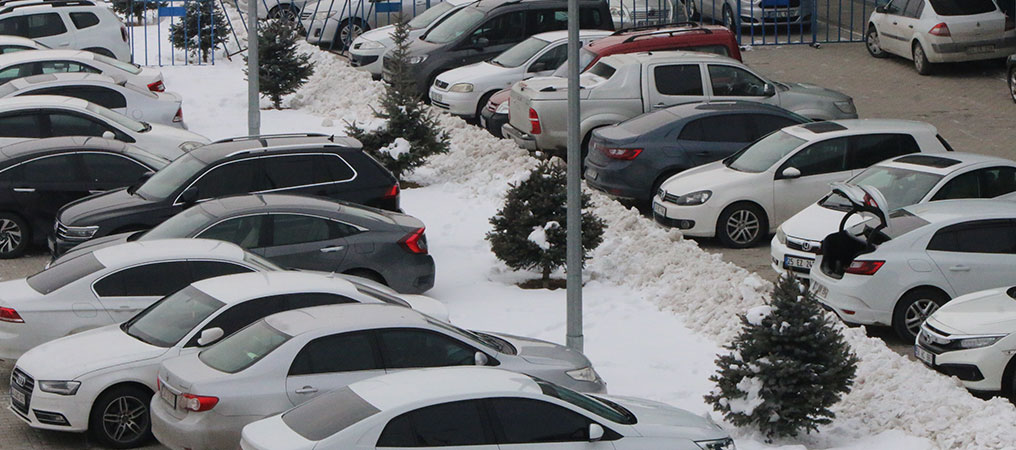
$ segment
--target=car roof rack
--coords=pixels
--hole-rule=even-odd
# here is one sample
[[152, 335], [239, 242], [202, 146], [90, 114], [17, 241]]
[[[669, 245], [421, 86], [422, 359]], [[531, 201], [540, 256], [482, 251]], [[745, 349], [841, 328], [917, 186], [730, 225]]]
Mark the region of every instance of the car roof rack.
[[689, 27], [704, 28], [702, 23], [690, 21], [682, 21], [680, 22], [673, 22], [661, 24], [637, 26], [625, 28], [616, 31], [611, 35], [620, 35], [634, 32], [650, 30], [661, 30], [665, 28], [676, 27]]
[[226, 138], [214, 141], [212, 144], [257, 140], [262, 141], [269, 138], [307, 137], [329, 137], [329, 139], [334, 141], [334, 135], [329, 136], [329, 135], [321, 133], [279, 133], [277, 134], [266, 134], [241, 136]]
[[689, 33], [704, 34], [712, 34], [714, 31], [704, 28], [686, 28], [688, 29], [665, 30], [660, 30], [655, 32], [644, 34], [639, 34], [633, 35], [622, 42], [627, 43], [642, 39], [652, 38], [660, 36], [672, 36]]
[[94, 2], [90, 0], [61, 0], [57, 1], [42, 1], [11, 6], [8, 6], [0, 10], [0, 15], [5, 14], [20, 9], [39, 6], [64, 7], [75, 6], [95, 6]]

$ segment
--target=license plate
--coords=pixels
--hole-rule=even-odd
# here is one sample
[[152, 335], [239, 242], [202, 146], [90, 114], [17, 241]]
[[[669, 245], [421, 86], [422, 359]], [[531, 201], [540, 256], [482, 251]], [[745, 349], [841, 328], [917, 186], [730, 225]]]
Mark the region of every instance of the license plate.
[[934, 354], [924, 349], [919, 346], [915, 345], [914, 351], [915, 357], [929, 366], [934, 366], [934, 362], [935, 356]]
[[825, 286], [812, 280], [811, 283], [811, 290], [812, 294], [816, 297], [823, 298], [828, 294], [828, 288]]
[[653, 210], [654, 214], [661, 216], [666, 216], [667, 209], [664, 205], [654, 202], [653, 205]]
[[598, 176], [598, 173], [594, 170], [590, 168], [586, 170], [585, 177], [587, 179], [596, 180]]
[[767, 12], [766, 11], [765, 16], [769, 18], [785, 18], [789, 16], [789, 11], [770, 11], [772, 12]]
[[173, 394], [173, 393], [166, 389], [160, 389], [160, 396], [162, 399], [164, 401], [174, 409], [176, 409], [177, 395]]
[[784, 259], [783, 264], [785, 268], [790, 268], [811, 269], [815, 259], [806, 258], [802, 258], [790, 256], [785, 256]]
[[15, 389], [11, 389], [10, 393], [12, 402], [22, 406], [26, 405], [26, 398], [25, 394]]
[[431, 96], [430, 96], [433, 101], [438, 101], [438, 102], [442, 101], [443, 98], [442, 94], [436, 93], [432, 93]]
[[984, 45], [978, 46], [968, 47], [967, 51], [970, 53], [987, 53], [991, 52], [995, 50], [995, 45]]

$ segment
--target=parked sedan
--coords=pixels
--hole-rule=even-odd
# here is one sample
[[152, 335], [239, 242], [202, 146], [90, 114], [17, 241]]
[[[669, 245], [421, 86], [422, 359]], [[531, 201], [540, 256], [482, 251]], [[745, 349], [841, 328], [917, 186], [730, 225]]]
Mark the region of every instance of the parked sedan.
[[599, 128], [593, 131], [586, 160], [585, 180], [588, 185], [609, 195], [648, 203], [665, 180], [682, 171], [727, 157], [760, 138], [776, 130], [789, 126], [810, 122], [810, 120], [776, 106], [747, 101], [718, 101], [680, 105], [648, 113], [618, 124]]
[[[729, 435], [709, 418], [657, 402], [629, 397], [582, 394], [540, 378], [493, 368], [475, 367], [453, 367], [400, 372], [358, 382], [303, 404], [284, 413], [248, 425], [243, 430], [240, 446], [245, 450], [267, 449], [284, 450], [331, 450], [384, 447], [444, 448], [449, 443], [476, 450], [547, 448], [603, 450], [618, 448], [637, 450], [683, 449], [733, 450], [735, 446]], [[336, 411], [344, 411], [343, 421], [321, 421], [320, 417], [331, 416]]]
[[143, 86], [155, 92], [161, 92], [165, 90], [162, 73], [158, 69], [145, 67], [111, 58], [88, 51], [78, 50], [40, 50], [29, 52], [17, 52], [0, 55], [0, 85], [13, 79], [41, 74], [71, 72], [98, 73], [114, 77], [120, 77], [137, 86]]
[[[849, 185], [863, 185], [876, 188], [886, 197], [889, 210], [924, 202], [942, 200], [972, 198], [992, 198], [1016, 191], [1016, 162], [1006, 159], [968, 153], [949, 153], [941, 155], [907, 155], [876, 164], [847, 181]], [[779, 227], [771, 244], [772, 267], [779, 273], [792, 272], [798, 277], [807, 278], [815, 256], [820, 252], [822, 239], [839, 229], [840, 223], [849, 212], [851, 203], [841, 195], [833, 191], [786, 221]], [[847, 227], [852, 226], [863, 220], [854, 214], [847, 219]]]
[[19, 358], [14, 368], [15, 380], [21, 375], [27, 383], [13, 383], [14, 412], [32, 427], [62, 431], [88, 431], [101, 443], [119, 448], [134, 447], [150, 438], [149, 402], [158, 388], [155, 381], [160, 363], [167, 359], [196, 352], [221, 338], [273, 313], [311, 306], [351, 303], [382, 303], [415, 308], [442, 320], [447, 320], [447, 311], [441, 303], [426, 297], [413, 295], [401, 297], [387, 288], [357, 277], [282, 271], [265, 263], [265, 268], [275, 271], [231, 275], [198, 281], [158, 301], [122, 324], [110, 325], [46, 343], [32, 349]]
[[79, 98], [93, 103], [136, 120], [150, 122], [184, 128], [181, 96], [168, 92], [155, 92], [127, 83], [126, 79], [119, 79], [100, 74], [84, 73], [52, 73], [16, 79], [0, 86], [0, 98], [18, 97], [28, 95], [54, 95]]
[[343, 388], [352, 383], [389, 372], [415, 368], [469, 365], [491, 365], [535, 375], [583, 391], [602, 392], [606, 387], [585, 356], [573, 350], [547, 342], [513, 336], [467, 331], [404, 308], [387, 305], [359, 305], [351, 304], [310, 308], [279, 313], [262, 319], [200, 352], [165, 361], [159, 371], [159, 399], [152, 402], [152, 431], [159, 440], [173, 448], [229, 448], [239, 441], [242, 427], [255, 421], [284, 411], [326, 392]]
[[784, 221], [827, 193], [829, 183], [843, 181], [873, 164], [891, 157], [913, 153], [941, 153], [947, 150], [934, 127], [923, 122], [867, 119], [818, 122], [788, 127], [767, 136], [726, 159], [682, 172], [664, 182], [653, 201], [654, 218], [663, 225], [680, 228], [687, 236], [716, 237], [727, 247], [740, 248], [753, 246], [769, 235]]
[[45, 50], [50, 48], [32, 39], [18, 36], [8, 35], [0, 35], [0, 54], [4, 54], [30, 50]]
[[0, 99], [0, 146], [30, 139], [65, 136], [95, 136], [131, 143], [161, 157], [172, 160], [192, 149], [209, 142], [205, 137], [189, 131], [169, 126], [138, 121], [88, 101], [76, 98], [51, 95], [33, 95], [21, 97]]
[[435, 277], [434, 260], [428, 253], [423, 223], [411, 216], [318, 197], [281, 194], [258, 194], [222, 198], [197, 204], [146, 232], [123, 233], [87, 241], [73, 249], [69, 254], [124, 242], [174, 238], [197, 238], [216, 239], [231, 242], [287, 268], [355, 274], [388, 285], [400, 292], [413, 293], [424, 292], [433, 286]]

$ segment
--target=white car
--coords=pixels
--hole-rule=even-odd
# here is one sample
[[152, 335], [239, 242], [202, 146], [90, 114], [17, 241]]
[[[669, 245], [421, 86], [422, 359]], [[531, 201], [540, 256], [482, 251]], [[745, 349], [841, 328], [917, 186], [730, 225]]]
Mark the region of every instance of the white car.
[[1016, 203], [1010, 201], [974, 199], [937, 201], [908, 206], [889, 213], [883, 229], [879, 219], [872, 219], [829, 236], [823, 242], [823, 253], [817, 257], [811, 272], [811, 291], [820, 302], [828, 306], [845, 322], [852, 324], [891, 326], [901, 338], [913, 340], [925, 319], [951, 299], [971, 292], [1011, 285], [1016, 264]]
[[[516, 82], [538, 76], [549, 76], [567, 60], [567, 31], [552, 31], [532, 36], [508, 49], [490, 60], [456, 68], [439, 74], [429, 89], [429, 96], [434, 106], [448, 111], [452, 114], [468, 118], [478, 118], [482, 109], [494, 93], [510, 87]], [[611, 35], [613, 31], [595, 30], [581, 30], [579, 40], [583, 46], [596, 39]]]
[[[969, 153], [954, 152], [940, 155], [906, 155], [876, 164], [847, 181], [850, 185], [867, 185], [877, 189], [887, 198], [887, 209], [892, 210], [908, 205], [937, 200], [972, 198], [990, 198], [1016, 191], [1016, 162], [1007, 159]], [[784, 222], [777, 230], [771, 244], [771, 264], [774, 270], [782, 274], [789, 270], [797, 277], [807, 278], [815, 256], [820, 250], [822, 240], [829, 234], [838, 231], [841, 222], [851, 207], [849, 202], [838, 193], [830, 193]], [[861, 218], [855, 215], [846, 221], [848, 227], [860, 222]]]
[[133, 119], [182, 128], [186, 128], [183, 121], [182, 98], [177, 94], [169, 92], [153, 92], [146, 88], [127, 83], [126, 79], [91, 73], [52, 73], [15, 79], [0, 86], [0, 98], [18, 97], [28, 95], [58, 95], [83, 99], [104, 107]]
[[172, 160], [191, 150], [209, 142], [205, 137], [186, 130], [166, 125], [154, 124], [135, 120], [90, 102], [76, 98], [50, 95], [29, 96], [0, 99], [0, 146], [29, 139], [68, 136], [91, 136], [117, 140], [135, 145], [155, 155]]
[[681, 172], [663, 182], [653, 200], [653, 215], [659, 224], [680, 228], [685, 235], [699, 237], [717, 237], [724, 245], [734, 248], [750, 247], [762, 241], [784, 221], [820, 198], [829, 191], [828, 184], [846, 180], [873, 164], [891, 157], [918, 152], [940, 153], [947, 150], [933, 126], [922, 122], [894, 120], [854, 119], [810, 123], [788, 127], [768, 135], [726, 159]]
[[390, 374], [355, 383], [305, 403], [286, 412], [248, 425], [243, 430], [240, 446], [243, 450], [344, 450], [356, 448], [427, 448], [488, 450], [531, 449], [644, 450], [678, 449], [735, 450], [734, 443], [727, 433], [709, 418], [661, 403], [637, 398], [581, 394], [539, 378], [494, 368], [474, 367], [456, 367], [417, 370]]
[[106, 4], [85, 0], [59, 2], [43, 1], [9, 3], [0, 7], [0, 35], [15, 35], [33, 39], [51, 48], [66, 48], [89, 51], [126, 62], [131, 61], [131, 50], [129, 45], [127, 28], [116, 14]]
[[[604, 392], [605, 386], [587, 358], [579, 352], [548, 342], [512, 336], [467, 331], [410, 310], [389, 305], [364, 305], [350, 304], [309, 308], [273, 314], [201, 351], [162, 362], [158, 375], [159, 392], [151, 407], [153, 433], [159, 441], [172, 448], [229, 448], [239, 441], [243, 425], [284, 411], [322, 394], [371, 377], [415, 368], [463, 365], [490, 365], [531, 374], [583, 391]], [[416, 389], [429, 390], [430, 385], [420, 384]]]
[[49, 47], [34, 40], [18, 36], [6, 35], [0, 35], [0, 54], [14, 53], [16, 52], [32, 50], [43, 50], [50, 49]]
[[[383, 70], [382, 55], [395, 46], [392, 36], [394, 25], [388, 25], [364, 32], [353, 40], [349, 50], [350, 58], [350, 65], [357, 69], [370, 72], [374, 79], [381, 79]], [[409, 33], [408, 37], [410, 41], [417, 39], [425, 33], [433, 26], [448, 16], [469, 4], [477, 2], [475, 0], [447, 0], [434, 4], [422, 13], [417, 15], [408, 21]]]
[[874, 57], [881, 58], [892, 54], [913, 60], [916, 71], [924, 76], [933, 72], [933, 63], [973, 61], [1005, 58], [1016, 51], [1016, 22], [1001, 11], [993, 0], [892, 0], [886, 5], [877, 7], [870, 17], [865, 39], [868, 51]]
[[[157, 388], [155, 380], [161, 362], [170, 358], [195, 352], [217, 340], [273, 313], [311, 306], [347, 303], [386, 303], [417, 308], [443, 320], [447, 318], [447, 310], [440, 302], [425, 296], [402, 296], [381, 285], [349, 275], [280, 271], [237, 274], [198, 281], [162, 299], [122, 324], [111, 325], [42, 344], [24, 354], [16, 363], [13, 379], [13, 411], [32, 427], [64, 431], [88, 431], [103, 444], [120, 448], [137, 446], [149, 437], [149, 401]], [[25, 383], [17, 383], [19, 375], [25, 378]]]
[[1012, 396], [1016, 393], [1016, 381], [1013, 370], [1013, 350], [1016, 346], [1016, 287], [1004, 287], [981, 291], [956, 298], [936, 311], [925, 321], [915, 344], [915, 356], [930, 367], [949, 376], [955, 376], [971, 391]]
[[408, 20], [425, 11], [431, 6], [438, 4], [440, 0], [380, 0], [376, 1], [358, 0], [324, 0], [305, 4], [300, 14], [301, 26], [307, 31], [306, 41], [324, 48], [345, 49], [357, 37], [370, 29], [393, 24], [398, 16]]
[[145, 87], [154, 92], [165, 91], [162, 72], [157, 69], [149, 67], [143, 67], [127, 62], [121, 61], [88, 51], [72, 50], [40, 50], [28, 52], [24, 51], [0, 55], [0, 85], [13, 79], [48, 73], [73, 72], [99, 73], [124, 80], [133, 85]]

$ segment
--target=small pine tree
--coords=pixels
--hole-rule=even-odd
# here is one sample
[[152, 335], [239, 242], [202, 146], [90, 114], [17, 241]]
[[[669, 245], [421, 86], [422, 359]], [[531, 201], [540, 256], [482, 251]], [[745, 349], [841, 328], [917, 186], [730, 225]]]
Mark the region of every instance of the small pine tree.
[[[486, 235], [496, 257], [515, 270], [541, 269], [544, 288], [548, 287], [552, 271], [566, 264], [567, 186], [566, 172], [558, 160], [541, 162], [530, 174], [528, 179], [510, 187], [504, 205], [490, 221], [494, 229]], [[605, 222], [589, 211], [590, 197], [583, 192], [581, 199], [582, 213], [582, 238], [583, 260], [588, 259], [588, 253], [601, 244]]]
[[193, 0], [186, 3], [184, 18], [170, 26], [170, 40], [173, 47], [191, 52], [198, 55], [202, 61], [207, 62], [209, 53], [219, 46], [225, 43], [228, 30], [228, 25], [225, 15], [216, 5], [214, 0]]
[[[386, 68], [390, 73], [390, 80], [381, 99], [381, 111], [376, 114], [386, 120], [386, 125], [380, 129], [367, 131], [352, 123], [348, 128], [348, 134], [362, 142], [364, 151], [379, 161], [398, 178], [424, 164], [430, 156], [447, 152], [449, 148], [448, 134], [440, 129], [436, 115], [426, 108], [417, 92], [411, 66], [409, 62], [409, 28], [407, 23], [399, 17], [393, 32], [394, 47], [386, 56]], [[410, 144], [404, 147], [395, 141], [401, 137]]]
[[829, 408], [850, 390], [856, 370], [857, 359], [838, 330], [828, 319], [825, 312], [796, 279], [784, 277], [776, 284], [770, 305], [754, 309], [741, 317], [742, 330], [732, 343], [724, 347], [731, 352], [717, 358], [718, 372], [709, 378], [718, 386], [704, 399], [736, 426], [756, 426], [770, 442], [775, 437], [797, 436], [800, 431], [818, 431], [818, 425], [830, 424], [835, 415]]
[[128, 23], [137, 24], [144, 22], [143, 18], [146, 11], [157, 9], [168, 5], [168, 3], [151, 0], [115, 0], [112, 4], [112, 10], [126, 19]]
[[[275, 109], [281, 109], [282, 96], [294, 93], [307, 81], [314, 71], [313, 64], [310, 60], [310, 55], [305, 53], [297, 53], [297, 40], [299, 36], [295, 23], [287, 20], [277, 19], [268, 20], [268, 25], [261, 28], [258, 35], [259, 92], [270, 99]], [[248, 74], [245, 66], [244, 73]], [[248, 58], [245, 53], [244, 60]]]

